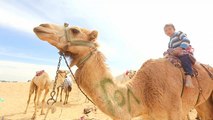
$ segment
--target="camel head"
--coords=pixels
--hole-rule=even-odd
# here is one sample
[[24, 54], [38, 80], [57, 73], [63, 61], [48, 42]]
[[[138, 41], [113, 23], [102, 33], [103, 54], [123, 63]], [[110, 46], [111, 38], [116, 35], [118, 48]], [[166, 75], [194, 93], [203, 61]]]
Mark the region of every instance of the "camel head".
[[70, 73], [69, 71], [65, 70], [58, 70], [59, 75], [64, 78]]
[[57, 83], [59, 85], [63, 84], [66, 77], [69, 73], [69, 71], [65, 70], [58, 70], [58, 74]]
[[42, 24], [34, 28], [34, 31], [35, 33], [41, 40], [46, 41], [57, 48], [58, 49], [66, 55], [72, 58], [72, 61], [70, 66], [76, 65], [81, 59], [81, 58], [85, 56], [92, 51], [98, 47], [96, 41], [98, 33], [97, 31], [93, 31], [82, 28], [76, 27], [68, 27], [68, 24], [63, 25], [49, 24]]

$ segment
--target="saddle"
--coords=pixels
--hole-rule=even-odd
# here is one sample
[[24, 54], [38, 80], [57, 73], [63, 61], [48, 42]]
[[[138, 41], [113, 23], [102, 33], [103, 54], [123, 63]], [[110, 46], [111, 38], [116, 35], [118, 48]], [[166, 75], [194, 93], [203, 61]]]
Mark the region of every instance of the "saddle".
[[[167, 56], [166, 59], [172, 63], [175, 67], [182, 68], [181, 62], [178, 57], [171, 55]], [[198, 71], [196, 69], [194, 65], [195, 65], [196, 60], [192, 55], [190, 58], [192, 62], [193, 76], [197, 76], [198, 75]]]
[[42, 70], [41, 71], [37, 71], [36, 74], [36, 76], [40, 76], [41, 75], [46, 71]]
[[[198, 79], [197, 78], [198, 74], [199, 74], [197, 69], [195, 67], [195, 61], [194, 64], [192, 60], [192, 67], [193, 73], [193, 77], [197, 77], [196, 78], [198, 85], [199, 92], [198, 95], [195, 106], [198, 104], [201, 94], [203, 96], [202, 92], [202, 88], [201, 87]], [[181, 62], [177, 57], [170, 55], [168, 56], [165, 57], [165, 58], [172, 63], [175, 67], [182, 68]], [[199, 65], [203, 67], [208, 74], [213, 81], [213, 74], [210, 70], [210, 66], [203, 64], [199, 63]], [[181, 93], [181, 98], [184, 92], [184, 87], [185, 86], [183, 85]], [[184, 80], [183, 79], [183, 84], [184, 84]], [[184, 71], [182, 70], [181, 70], [182, 72]]]
[[[179, 60], [180, 59], [172, 55], [168, 55], [170, 56], [166, 56], [166, 59], [172, 63], [175, 67], [182, 68], [181, 61]], [[193, 76], [197, 76], [198, 74], [198, 72], [196, 68], [195, 67], [196, 59], [192, 56], [190, 56], [190, 58], [192, 62]], [[211, 78], [213, 81], [213, 74], [210, 70], [209, 66], [201, 63], [199, 63], [205, 70]]]

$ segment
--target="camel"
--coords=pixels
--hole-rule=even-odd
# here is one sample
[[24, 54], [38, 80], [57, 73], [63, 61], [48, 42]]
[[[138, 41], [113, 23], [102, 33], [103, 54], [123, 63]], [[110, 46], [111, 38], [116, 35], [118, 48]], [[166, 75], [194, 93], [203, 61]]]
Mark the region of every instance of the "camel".
[[60, 102], [62, 102], [62, 94], [64, 90], [65, 94], [65, 97], [64, 104], [67, 104], [68, 103], [69, 93], [71, 92], [72, 88], [71, 84], [69, 84], [69, 81], [65, 81], [65, 79], [67, 75], [68, 73], [69, 75], [69, 72], [65, 70], [59, 70], [58, 72], [57, 87], [56, 85], [57, 90], [56, 99], [56, 102], [60, 91]]
[[126, 72], [116, 77], [115, 76], [116, 82], [117, 83], [123, 83], [127, 82], [135, 75], [136, 71], [132, 70], [127, 70]]
[[[98, 32], [94, 30], [90, 30], [78, 27], [68, 27], [66, 23], [65, 26], [53, 24], [42, 24], [34, 28], [34, 32], [41, 40], [45, 41], [54, 46], [61, 51], [64, 52], [67, 57], [71, 57], [70, 67], [75, 65], [79, 68], [75, 71], [76, 82], [100, 110], [109, 116], [114, 120], [129, 120], [140, 115], [145, 120], [184, 120], [191, 109], [205, 103], [210, 96], [213, 89], [213, 81], [203, 67], [198, 62], [195, 66], [199, 74], [197, 78], [193, 77], [193, 83], [196, 88], [192, 89], [188, 88], [184, 88], [183, 94], [181, 95], [184, 86], [183, 83], [184, 74], [182, 69], [176, 67], [165, 58], [151, 59], [145, 62], [129, 82], [122, 84], [116, 84], [112, 75], [108, 67], [105, 63], [105, 57], [98, 49], [98, 45], [97, 40]], [[199, 91], [198, 86], [198, 82], [202, 89], [202, 97], [198, 98]], [[205, 107], [206, 110], [213, 113], [213, 111]], [[213, 72], [212, 67], [210, 72]]]
[[36, 74], [33, 78], [31, 82], [29, 92], [29, 96], [27, 101], [27, 105], [25, 110], [25, 114], [26, 114], [29, 106], [31, 96], [35, 91], [34, 102], [35, 108], [34, 113], [32, 117], [32, 119], [35, 119], [36, 118], [37, 108], [39, 104], [39, 101], [42, 91], [46, 90], [45, 91], [42, 101], [41, 115], [42, 115], [46, 114], [44, 112], [44, 106], [46, 97], [49, 91], [51, 85], [51, 81], [49, 77], [48, 73], [47, 73], [43, 70], [41, 71], [36, 72]]
[[134, 74], [135, 76], [136, 71], [132, 70], [128, 70], [127, 72], [126, 70], [126, 74], [129, 78], [129, 79], [133, 78]]
[[64, 105], [68, 103], [69, 95], [70, 91], [71, 93], [72, 87], [71, 81], [70, 81], [66, 78], [64, 81], [63, 86], [63, 90], [65, 93]]

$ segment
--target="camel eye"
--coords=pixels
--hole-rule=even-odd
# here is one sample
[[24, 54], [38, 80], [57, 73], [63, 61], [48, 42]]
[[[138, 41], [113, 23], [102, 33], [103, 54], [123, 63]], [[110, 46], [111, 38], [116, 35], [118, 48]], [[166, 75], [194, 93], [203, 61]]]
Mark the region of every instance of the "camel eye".
[[72, 33], [76, 34], [81, 32], [79, 30], [75, 28], [74, 28], [69, 29], [73, 32]]

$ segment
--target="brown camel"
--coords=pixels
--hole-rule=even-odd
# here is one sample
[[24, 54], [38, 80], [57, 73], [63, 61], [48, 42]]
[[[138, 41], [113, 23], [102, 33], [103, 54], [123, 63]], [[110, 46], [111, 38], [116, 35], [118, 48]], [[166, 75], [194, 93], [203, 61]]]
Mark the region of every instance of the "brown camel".
[[56, 102], [60, 91], [60, 102], [62, 102], [63, 90], [65, 93], [65, 99], [64, 104], [67, 104], [68, 100], [69, 94], [70, 93], [72, 88], [71, 87], [73, 86], [68, 85], [66, 81], [65, 80], [65, 79], [67, 75], [68, 73], [69, 75], [69, 72], [65, 70], [59, 70], [58, 72], [57, 87], [56, 85], [57, 90], [56, 99]]
[[39, 100], [42, 92], [44, 89], [45, 91], [42, 101], [41, 115], [42, 115], [46, 114], [44, 112], [44, 106], [46, 97], [49, 91], [51, 85], [51, 81], [48, 74], [43, 70], [41, 71], [36, 72], [36, 74], [32, 80], [30, 86], [29, 95], [26, 108], [25, 113], [27, 113], [28, 108], [30, 101], [31, 95], [35, 92], [34, 102], [35, 108], [34, 113], [32, 117], [32, 119], [35, 119], [36, 118], [37, 108], [39, 104]]
[[[196, 107], [208, 101], [204, 100], [209, 98], [213, 89], [213, 82], [204, 68], [198, 64], [194, 65], [199, 73], [197, 83], [196, 78], [193, 78], [194, 89], [184, 88], [184, 92], [181, 98], [181, 95], [183, 87], [183, 81], [184, 75], [180, 68], [175, 67], [166, 58], [146, 61], [130, 81], [124, 84], [115, 84], [114, 80], [105, 62], [105, 58], [101, 52], [97, 50], [98, 45], [97, 42], [97, 38], [98, 32], [76, 27], [68, 27], [52, 24], [42, 24], [33, 30], [40, 39], [46, 41], [57, 48], [68, 56], [72, 58], [70, 67], [77, 65], [78, 69], [75, 74], [77, 81], [77, 83], [99, 108], [103, 112], [115, 120], [129, 120], [134, 117], [142, 116], [143, 120], [183, 120], [192, 108]], [[202, 96], [197, 100], [199, 92], [198, 87], [198, 82], [202, 89]], [[205, 109], [212, 113], [211, 109]]]

